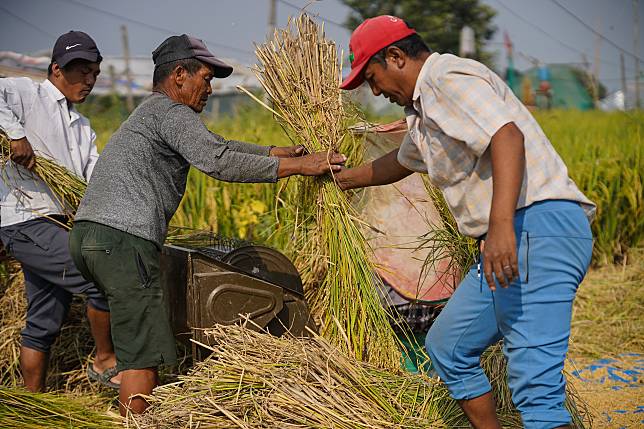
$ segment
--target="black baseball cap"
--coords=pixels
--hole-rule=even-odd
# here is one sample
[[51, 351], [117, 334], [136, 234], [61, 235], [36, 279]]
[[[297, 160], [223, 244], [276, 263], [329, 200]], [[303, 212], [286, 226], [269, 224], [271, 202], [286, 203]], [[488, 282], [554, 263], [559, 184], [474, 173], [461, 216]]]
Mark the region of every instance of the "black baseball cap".
[[215, 77], [220, 78], [228, 77], [233, 71], [232, 67], [215, 57], [208, 49], [202, 40], [184, 34], [180, 36], [172, 36], [163, 41], [152, 53], [153, 63], [157, 66], [182, 59], [195, 58], [211, 66]]
[[52, 62], [56, 62], [61, 67], [63, 67], [73, 60], [78, 59], [83, 59], [92, 62], [101, 62], [102, 58], [94, 40], [87, 34], [81, 31], [69, 31], [58, 38], [54, 46], [52, 56]]

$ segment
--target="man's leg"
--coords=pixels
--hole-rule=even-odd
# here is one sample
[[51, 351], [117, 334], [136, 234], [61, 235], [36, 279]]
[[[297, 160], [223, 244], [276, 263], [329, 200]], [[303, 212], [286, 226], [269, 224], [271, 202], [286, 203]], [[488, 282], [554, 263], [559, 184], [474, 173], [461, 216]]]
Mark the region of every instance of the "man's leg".
[[566, 427], [571, 423], [571, 416], [564, 406], [566, 381], [562, 371], [568, 347], [573, 300], [590, 262], [592, 250], [592, 240], [589, 227], [581, 208], [571, 203], [550, 202], [527, 209], [524, 227], [528, 230], [522, 234], [519, 249], [519, 269], [522, 274], [520, 284], [513, 284], [507, 289], [498, 288], [495, 297], [499, 327], [504, 337], [504, 352], [508, 360], [508, 381], [514, 403], [520, 412], [526, 429], [548, 429]]
[[495, 429], [500, 428], [496, 415], [494, 402], [491, 392], [491, 386], [480, 365], [480, 356], [487, 347], [500, 339], [494, 308], [492, 294], [484, 280], [478, 279], [476, 267], [473, 267], [459, 286], [429, 331], [426, 341], [426, 347], [436, 371], [447, 386], [453, 398], [458, 401], [473, 426], [478, 429]]
[[31, 392], [44, 392], [49, 357], [49, 353], [47, 353], [30, 348], [23, 345], [20, 349], [20, 368], [25, 388]]
[[149, 404], [142, 398], [131, 398], [134, 394], [149, 395], [157, 384], [157, 367], [162, 364], [176, 364], [175, 342], [160, 281], [160, 251], [154, 243], [106, 226], [90, 222], [80, 222], [73, 229], [70, 242], [71, 252], [81, 271], [86, 272], [107, 295], [111, 311], [111, 332], [117, 359], [117, 365], [123, 374], [120, 392], [121, 412], [125, 412], [129, 404], [132, 412], [141, 413]]
[[[91, 304], [87, 304], [87, 315], [92, 335], [94, 339], [96, 347], [96, 353], [93, 365], [95, 370], [100, 374], [107, 370], [116, 366], [116, 359], [111, 338], [110, 321], [110, 313], [96, 309]], [[120, 383], [122, 377], [120, 373], [110, 379], [110, 381], [116, 384]]]
[[158, 384], [158, 372], [156, 367], [154, 368], [134, 369], [122, 371], [123, 376], [119, 393], [119, 410], [121, 415], [125, 416], [129, 408], [133, 413], [142, 414], [150, 404], [145, 399], [137, 395], [150, 395], [152, 391]]
[[[72, 260], [69, 249], [69, 235], [68, 231], [56, 223], [43, 219], [27, 222], [21, 228], [16, 240], [20, 237], [28, 241], [29, 249], [29, 254], [25, 256], [21, 254], [22, 259], [16, 256], [22, 263], [23, 269], [37, 273], [38, 277], [49, 283], [56, 289], [69, 296], [70, 300], [72, 294], [82, 294], [86, 296], [89, 302], [87, 314], [92, 335], [95, 341], [97, 354], [94, 364], [95, 370], [99, 373], [116, 365], [116, 360], [110, 338], [109, 309], [106, 299], [94, 284], [84, 278]], [[120, 379], [118, 375], [110, 380], [118, 385]], [[17, 250], [15, 243], [12, 248]]]

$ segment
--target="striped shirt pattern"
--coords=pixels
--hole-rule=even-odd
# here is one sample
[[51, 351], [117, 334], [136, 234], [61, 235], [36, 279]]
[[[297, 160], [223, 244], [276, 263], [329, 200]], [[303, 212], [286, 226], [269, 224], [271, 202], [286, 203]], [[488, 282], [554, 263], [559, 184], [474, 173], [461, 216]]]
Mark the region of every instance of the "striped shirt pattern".
[[399, 150], [398, 160], [404, 167], [417, 172], [427, 173], [432, 183], [442, 191], [449, 207], [456, 219], [460, 232], [468, 236], [479, 237], [487, 233], [492, 197], [492, 165], [489, 147], [492, 136], [505, 124], [514, 122], [524, 135], [526, 166], [516, 209], [528, 206], [534, 202], [551, 199], [565, 199], [579, 202], [591, 221], [597, 207], [583, 194], [569, 177], [567, 168], [534, 118], [499, 76], [479, 62], [447, 54], [432, 53], [422, 68], [417, 81], [413, 97], [413, 107], [406, 108], [408, 133]]

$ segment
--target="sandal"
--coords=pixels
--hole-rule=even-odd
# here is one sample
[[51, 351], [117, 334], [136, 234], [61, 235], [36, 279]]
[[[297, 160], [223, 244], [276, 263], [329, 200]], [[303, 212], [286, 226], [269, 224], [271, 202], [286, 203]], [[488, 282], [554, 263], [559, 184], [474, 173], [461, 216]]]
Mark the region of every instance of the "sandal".
[[95, 381], [107, 387], [118, 390], [120, 388], [120, 384], [115, 383], [110, 380], [117, 375], [120, 371], [117, 370], [116, 366], [107, 369], [101, 373], [99, 373], [93, 368], [93, 364], [89, 363], [87, 371], [87, 375], [90, 380]]

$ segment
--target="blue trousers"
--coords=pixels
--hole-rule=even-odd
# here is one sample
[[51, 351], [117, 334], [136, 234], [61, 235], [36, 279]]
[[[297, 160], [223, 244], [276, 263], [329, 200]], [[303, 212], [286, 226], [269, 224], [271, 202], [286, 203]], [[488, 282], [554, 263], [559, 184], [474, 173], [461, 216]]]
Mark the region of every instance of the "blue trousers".
[[570, 423], [572, 417], [564, 407], [565, 393], [565, 379], [562, 372], [568, 347], [573, 299], [591, 261], [592, 239], [589, 223], [582, 209], [577, 203], [560, 200], [546, 200], [517, 211], [514, 220], [520, 277], [505, 290], [498, 285], [495, 293], [490, 290], [483, 274], [478, 275], [476, 265], [471, 268], [428, 333], [426, 340], [426, 347], [437, 373], [446, 384], [453, 398], [458, 400], [475, 398], [491, 391], [491, 386], [480, 365], [480, 356], [488, 346], [503, 338], [503, 350], [508, 362], [508, 381], [514, 403], [521, 414], [525, 429], [550, 429]]
[[68, 313], [72, 300], [73, 294], [84, 294], [89, 304], [94, 308], [101, 311], [109, 312], [107, 300], [100, 290], [92, 283], [86, 280], [73, 263], [68, 246], [69, 232], [60, 225], [43, 217], [1, 228], [0, 239], [9, 253], [20, 262], [24, 274], [27, 303], [26, 325], [21, 334], [21, 345], [47, 354], [58, 336], [62, 325]]

